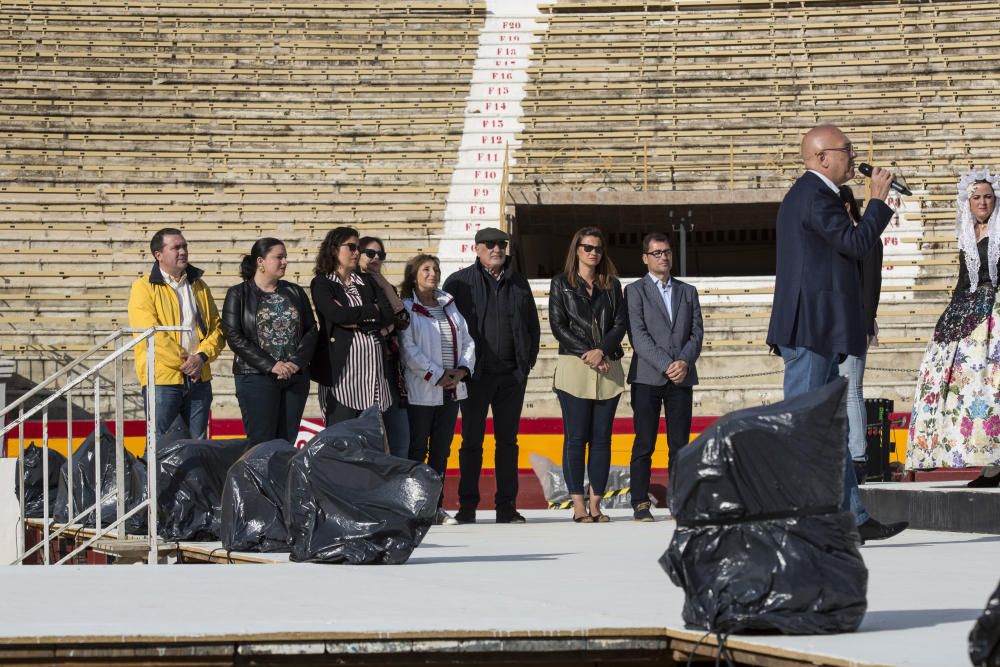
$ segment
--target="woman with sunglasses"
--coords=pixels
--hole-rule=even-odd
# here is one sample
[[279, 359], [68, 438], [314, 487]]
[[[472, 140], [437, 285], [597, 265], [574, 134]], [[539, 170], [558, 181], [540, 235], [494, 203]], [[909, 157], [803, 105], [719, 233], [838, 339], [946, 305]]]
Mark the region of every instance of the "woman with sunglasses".
[[373, 236], [365, 236], [360, 239], [359, 244], [361, 251], [359, 259], [359, 268], [361, 273], [371, 277], [391, 306], [395, 317], [394, 323], [381, 331], [385, 343], [386, 363], [393, 404], [384, 415], [385, 426], [390, 454], [402, 458], [407, 458], [409, 449], [409, 427], [405, 401], [406, 397], [405, 384], [401, 371], [399, 357], [399, 332], [407, 328], [410, 321], [408, 312], [392, 284], [383, 275], [381, 269], [386, 256], [383, 240]]
[[283, 280], [288, 262], [286, 247], [279, 239], [267, 237], [257, 240], [241, 261], [240, 274], [244, 281], [228, 289], [222, 313], [222, 328], [229, 346], [234, 350], [233, 371], [237, 397], [247, 437], [255, 444], [276, 439], [295, 441], [310, 388], [309, 376], [303, 372], [313, 357], [318, 333], [309, 299], [301, 286]]
[[[627, 331], [627, 312], [616, 268], [606, 253], [606, 243], [602, 232], [592, 226], [576, 231], [569, 246], [564, 272], [552, 278], [549, 295], [549, 319], [552, 332], [560, 345], [553, 385], [561, 406], [564, 426], [563, 472], [573, 503], [574, 521], [580, 523], [606, 522], [611, 519], [599, 509], [610, 471], [612, 426], [625, 379], [621, 361], [623, 350], [621, 343]], [[584, 473], [585, 467], [590, 479], [589, 507], [584, 503]]]
[[328, 232], [320, 247], [310, 288], [319, 321], [320, 337], [310, 370], [313, 379], [320, 384], [320, 404], [327, 426], [356, 417], [367, 408], [377, 405], [383, 413], [392, 406], [392, 396], [386, 371], [383, 336], [379, 332], [395, 322], [391, 306], [371, 276], [358, 274], [360, 250], [359, 233], [351, 227], [338, 227]]

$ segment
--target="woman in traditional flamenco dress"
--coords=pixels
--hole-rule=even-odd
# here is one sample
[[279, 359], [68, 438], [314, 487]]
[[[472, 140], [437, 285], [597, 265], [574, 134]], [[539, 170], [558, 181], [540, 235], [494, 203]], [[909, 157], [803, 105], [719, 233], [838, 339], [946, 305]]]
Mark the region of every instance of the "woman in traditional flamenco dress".
[[[958, 281], [949, 304], [937, 323], [919, 372], [909, 434], [906, 468], [912, 470], [1000, 465], [1000, 305], [996, 298], [1000, 252], [1000, 225], [996, 203], [998, 178], [987, 171], [972, 170], [959, 181], [956, 205], [956, 229], [960, 253]], [[1000, 475], [985, 467], [984, 473], [969, 486], [997, 485]]]

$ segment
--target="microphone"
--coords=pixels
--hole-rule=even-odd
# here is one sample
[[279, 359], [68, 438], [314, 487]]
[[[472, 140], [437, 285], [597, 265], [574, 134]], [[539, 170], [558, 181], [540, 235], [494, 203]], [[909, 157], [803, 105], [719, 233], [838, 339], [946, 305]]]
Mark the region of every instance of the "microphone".
[[[890, 185], [891, 189], [903, 195], [911, 196], [912, 193], [909, 188], [893, 179]], [[858, 169], [862, 175], [871, 178], [873, 171], [873, 167], [866, 163], [859, 163]]]

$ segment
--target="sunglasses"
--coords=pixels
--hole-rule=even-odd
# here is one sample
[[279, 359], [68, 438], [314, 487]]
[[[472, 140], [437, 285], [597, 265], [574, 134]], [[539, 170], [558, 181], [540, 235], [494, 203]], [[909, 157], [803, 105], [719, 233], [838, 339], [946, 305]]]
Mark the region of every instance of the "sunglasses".
[[508, 241], [503, 240], [497, 241], [490, 240], [482, 242], [486, 247], [486, 248], [491, 250], [498, 246], [501, 250], [505, 250], [508, 246]]
[[583, 244], [581, 243], [577, 246], [584, 249], [585, 253], [591, 253], [604, 254], [604, 247], [599, 245]]
[[366, 249], [361, 252], [370, 259], [375, 259], [376, 257], [381, 260], [385, 260], [387, 254], [383, 251], [379, 251], [372, 249]]
[[359, 252], [359, 244], [355, 243], [345, 243], [343, 244], [339, 244], [338, 247], [346, 247], [350, 253], [354, 253]]

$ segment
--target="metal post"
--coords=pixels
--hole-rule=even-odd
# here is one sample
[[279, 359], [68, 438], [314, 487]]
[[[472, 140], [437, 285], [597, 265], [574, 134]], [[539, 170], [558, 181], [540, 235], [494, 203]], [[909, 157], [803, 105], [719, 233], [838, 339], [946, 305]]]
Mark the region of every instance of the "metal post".
[[102, 491], [101, 461], [100, 396], [100, 372], [94, 374], [94, 436], [95, 498], [97, 502], [95, 509], [95, 531], [100, 533], [102, 521], [102, 508], [100, 502], [103, 496]]
[[50, 565], [49, 524], [48, 458], [49, 448], [48, 416], [49, 412], [47, 407], [43, 410], [42, 417], [42, 456], [43, 502], [43, 530], [42, 532], [44, 565]]
[[158, 546], [157, 542], [158, 528], [157, 478], [156, 425], [156, 389], [155, 366], [155, 332], [149, 334], [146, 340], [147, 350], [146, 439], [147, 483], [148, 511], [147, 515], [149, 547], [148, 563], [155, 566], [158, 561]]
[[[117, 507], [116, 519], [120, 520], [125, 515], [125, 465], [124, 442], [124, 381], [123, 356], [118, 356], [115, 362], [114, 390], [115, 410], [115, 435]], [[126, 536], [126, 523], [122, 522], [118, 527], [118, 538], [124, 540]], [[116, 342], [116, 349], [120, 350], [123, 345], [122, 339], [120, 337]]]
[[[678, 245], [679, 259], [679, 273], [674, 274], [680, 277], [687, 277], [686, 237], [689, 230], [693, 229], [693, 224], [689, 223], [682, 219], [681, 224], [673, 226], [673, 230], [678, 232], [679, 241]], [[690, 219], [693, 214], [689, 209], [687, 218]], [[675, 253], [675, 258], [677, 257], [677, 253]]]
[[[17, 544], [18, 558], [21, 559], [25, 552], [25, 536], [27, 528], [26, 523], [24, 499], [25, 492], [24, 459], [24, 408], [19, 409], [19, 420], [18, 439], [19, 443], [18, 456], [19, 494], [19, 518], [20, 522], [17, 534]], [[19, 560], [19, 565], [24, 563]]]

